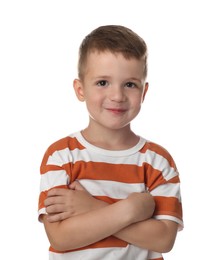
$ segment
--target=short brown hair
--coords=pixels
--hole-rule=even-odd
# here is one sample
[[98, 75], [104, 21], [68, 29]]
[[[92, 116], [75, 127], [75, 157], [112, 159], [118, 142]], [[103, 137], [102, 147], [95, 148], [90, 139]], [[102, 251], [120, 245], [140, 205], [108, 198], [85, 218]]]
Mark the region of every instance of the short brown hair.
[[120, 53], [127, 59], [133, 58], [140, 59], [144, 59], [144, 79], [147, 75], [147, 47], [145, 41], [138, 35], [130, 29], [123, 26], [115, 25], [108, 25], [102, 26], [97, 28], [85, 37], [80, 46], [79, 50], [78, 73], [79, 78], [83, 80], [84, 74], [84, 67], [86, 63], [87, 59], [87, 55], [92, 51], [96, 51], [100, 52], [109, 51], [113, 53]]

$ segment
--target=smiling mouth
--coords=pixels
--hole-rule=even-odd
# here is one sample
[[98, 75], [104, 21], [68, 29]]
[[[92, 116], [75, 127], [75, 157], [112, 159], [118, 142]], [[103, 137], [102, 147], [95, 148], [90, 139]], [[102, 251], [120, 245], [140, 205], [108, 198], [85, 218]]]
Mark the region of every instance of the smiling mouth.
[[115, 114], [120, 114], [126, 112], [126, 109], [114, 108], [107, 108], [107, 110]]

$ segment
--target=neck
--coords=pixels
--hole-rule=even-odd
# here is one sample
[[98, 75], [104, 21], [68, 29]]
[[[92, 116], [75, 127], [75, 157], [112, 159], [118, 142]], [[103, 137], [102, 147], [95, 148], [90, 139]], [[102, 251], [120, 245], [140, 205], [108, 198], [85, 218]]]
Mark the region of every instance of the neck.
[[87, 141], [92, 144], [98, 147], [109, 150], [123, 150], [128, 149], [134, 146], [138, 143], [139, 139], [139, 138], [136, 134], [132, 132], [129, 125], [121, 129], [109, 129], [100, 127], [99, 130], [90, 125], [87, 128], [82, 131], [82, 134]]

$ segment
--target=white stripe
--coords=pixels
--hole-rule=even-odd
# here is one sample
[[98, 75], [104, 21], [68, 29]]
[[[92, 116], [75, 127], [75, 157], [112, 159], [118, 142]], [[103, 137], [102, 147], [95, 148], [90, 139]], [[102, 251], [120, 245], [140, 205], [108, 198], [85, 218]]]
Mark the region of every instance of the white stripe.
[[46, 173], [41, 175], [40, 188], [41, 193], [43, 191], [48, 190], [51, 188], [62, 185], [68, 185], [70, 181], [70, 179], [65, 170], [58, 170], [54, 171], [49, 171]]
[[46, 209], [47, 208], [43, 208], [39, 210], [38, 213], [38, 221], [42, 223], [42, 221], [40, 217], [42, 215], [43, 215], [47, 214]]
[[107, 196], [111, 198], [120, 199], [125, 199], [130, 194], [133, 192], [141, 192], [145, 191], [145, 187], [144, 183], [135, 183], [131, 184], [118, 182], [112, 181], [96, 180], [82, 179], [77, 181], [81, 182], [80, 183], [91, 195], [96, 196]]
[[39, 217], [41, 214], [48, 214], [46, 212], [46, 208], [41, 208], [38, 212]]
[[168, 183], [157, 186], [154, 190], [153, 190], [150, 192], [152, 196], [159, 196], [170, 197], [174, 197], [178, 198], [179, 201], [181, 201], [180, 190], [180, 183]]
[[148, 259], [150, 260], [158, 258], [161, 258], [162, 256], [162, 254], [160, 253], [155, 252], [151, 251], [149, 251], [149, 255]]
[[[73, 162], [72, 154], [73, 150], [72, 152], [69, 148], [67, 148], [60, 150], [56, 151], [50, 156], [49, 157], [47, 163], [47, 165], [54, 165], [61, 166], [67, 163], [72, 162]], [[73, 151], [78, 151], [78, 149], [76, 149]], [[75, 155], [75, 152], [74, 153]]]
[[109, 156], [109, 161], [106, 155], [99, 154], [95, 153], [90, 153], [87, 149], [79, 150], [80, 149], [69, 150], [67, 147], [66, 149], [60, 150], [55, 152], [48, 158], [47, 165], [54, 165], [61, 166], [68, 163], [75, 163], [79, 161], [90, 162], [90, 161], [94, 162], [98, 162], [107, 163], [107, 161], [111, 164], [118, 164], [137, 165], [141, 167], [144, 163], [150, 164], [153, 168], [158, 170], [162, 172], [163, 176], [167, 181], [172, 178], [178, 175], [174, 168], [170, 167], [169, 162], [162, 156], [154, 152], [149, 150], [145, 153], [135, 153], [131, 155], [124, 157], [113, 156]]
[[182, 230], [184, 226], [183, 221], [176, 217], [168, 215], [158, 215], [153, 217], [158, 220], [170, 220], [175, 222], [179, 224], [178, 231], [181, 231]]

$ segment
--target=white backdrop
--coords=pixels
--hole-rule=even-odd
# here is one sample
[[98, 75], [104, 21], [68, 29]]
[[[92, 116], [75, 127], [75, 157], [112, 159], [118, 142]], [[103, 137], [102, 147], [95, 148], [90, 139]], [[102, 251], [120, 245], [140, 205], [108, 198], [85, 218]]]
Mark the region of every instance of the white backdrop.
[[130, 1], [113, 0], [108, 1], [98, 0], [91, 1], [51, 0], [19, 0], [2, 0], [0, 4], [0, 103], [1, 186], [0, 193], [1, 205], [1, 250], [6, 259], [47, 259], [48, 242], [43, 227], [37, 220], [37, 207], [39, 188], [39, 167], [46, 148], [54, 141], [86, 126], [88, 119], [84, 104], [80, 104], [75, 97], [71, 82], [76, 76], [76, 68], [78, 48], [83, 37], [96, 27], [105, 24], [120, 24], [130, 27], [145, 39], [149, 48], [149, 78], [150, 88], [140, 115], [133, 123], [134, 130], [139, 134], [166, 147], [173, 156], [180, 171], [182, 189], [185, 229], [179, 233], [174, 249], [164, 256], [166, 260], [209, 259], [218, 259], [221, 242], [217, 235], [221, 235], [221, 185], [222, 181], [221, 162], [222, 129], [221, 125], [222, 51], [221, 29], [222, 19], [219, 0], [201, 1], [194, 0]]

